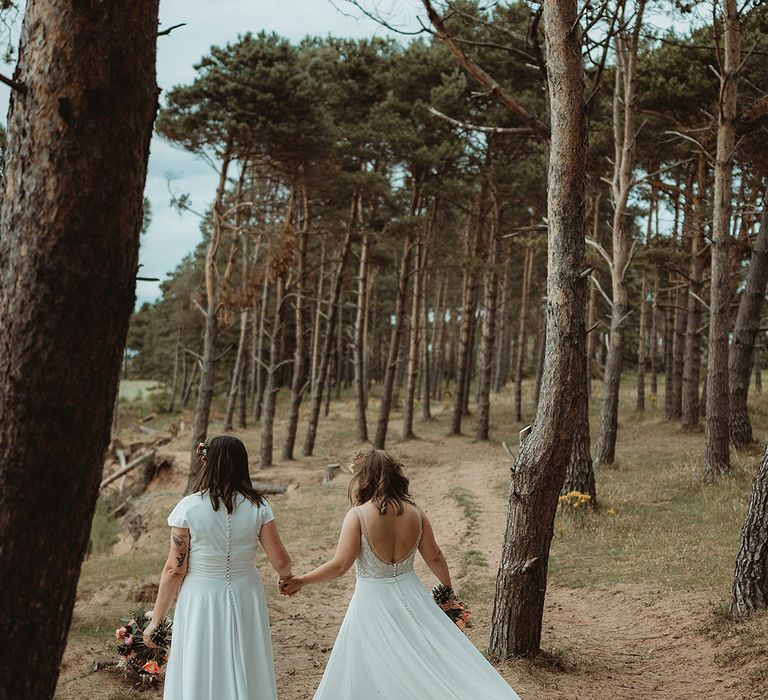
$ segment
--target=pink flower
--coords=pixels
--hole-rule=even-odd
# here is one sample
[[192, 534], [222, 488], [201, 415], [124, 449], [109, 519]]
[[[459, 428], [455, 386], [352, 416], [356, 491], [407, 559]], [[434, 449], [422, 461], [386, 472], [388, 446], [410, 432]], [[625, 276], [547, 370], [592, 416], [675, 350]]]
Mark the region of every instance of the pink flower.
[[115, 632], [115, 635], [116, 639], [121, 639], [126, 636], [126, 631], [125, 627], [120, 626], [122, 627], [117, 628]]
[[128, 635], [123, 638], [123, 642], [125, 646], [131, 646], [131, 645], [133, 641], [133, 637], [130, 635]]
[[146, 663], [142, 666], [142, 670], [150, 674], [160, 674], [161, 668], [156, 661], [151, 660]]

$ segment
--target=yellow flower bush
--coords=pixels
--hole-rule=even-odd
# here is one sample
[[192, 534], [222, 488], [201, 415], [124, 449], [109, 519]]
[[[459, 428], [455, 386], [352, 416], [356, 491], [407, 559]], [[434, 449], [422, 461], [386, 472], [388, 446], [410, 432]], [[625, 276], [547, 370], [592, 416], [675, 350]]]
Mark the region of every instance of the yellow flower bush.
[[575, 490], [566, 494], [559, 496], [558, 502], [561, 509], [568, 512], [584, 509], [588, 506], [591, 500], [591, 495]]

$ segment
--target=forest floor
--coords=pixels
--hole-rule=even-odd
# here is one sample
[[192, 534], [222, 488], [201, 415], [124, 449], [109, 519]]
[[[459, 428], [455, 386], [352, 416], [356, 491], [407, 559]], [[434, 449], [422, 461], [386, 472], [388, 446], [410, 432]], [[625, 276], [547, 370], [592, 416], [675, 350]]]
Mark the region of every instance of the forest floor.
[[[586, 699], [629, 700], [651, 697], [679, 700], [698, 700], [703, 696], [732, 700], [768, 698], [768, 614], [735, 624], [727, 614], [731, 577], [752, 478], [761, 457], [760, 447], [735, 456], [734, 476], [713, 484], [702, 480], [703, 433], [683, 433], [676, 424], [665, 422], [654, 405], [641, 417], [630, 411], [632, 379], [627, 376], [624, 385], [617, 465], [597, 472], [599, 510], [558, 514], [552, 550], [543, 637], [544, 653], [536, 660], [506, 662], [497, 667], [524, 700]], [[448, 437], [449, 406], [434, 405], [434, 419], [416, 424], [419, 439], [398, 443], [399, 413], [392, 418], [390, 447], [405, 461], [416, 500], [429, 515], [453, 572], [455, 586], [474, 614], [468, 634], [481, 651], [487, 647], [494, 586], [505, 522], [509, 461], [498, 443], [514, 440], [520, 427], [511, 420], [511, 396], [502, 392], [492, 404], [492, 440], [481, 444], [468, 437]], [[189, 433], [183, 433], [162, 451], [176, 453], [175, 470], [156, 479], [134, 506], [144, 516], [139, 540], [116, 529], [107, 538], [110, 543], [85, 561], [56, 698], [107, 700], [161, 697], [159, 691], [136, 692], [117, 670], [90, 672], [93, 657], [113, 654], [113, 631], [120, 617], [135, 607], [138, 587], [156, 581], [167, 552], [166, 516], [181, 494], [187, 477]], [[322, 419], [315, 456], [254, 471], [260, 480], [290, 485], [287, 494], [270, 498], [297, 573], [304, 571], [331, 556], [346, 507], [346, 472], [327, 485], [321, 484], [324, 464], [347, 461], [355, 450], [353, 403], [343, 400], [332, 404], [330, 417]], [[278, 597], [274, 585], [267, 585], [280, 700], [303, 700], [313, 697], [355, 583], [352, 571], [335, 583], [309, 588], [290, 600]], [[752, 408], [757, 436], [768, 438], [768, 395], [758, 395]], [[258, 428], [240, 431], [256, 464], [259, 440]], [[109, 530], [103, 506], [93, 526], [103, 540]], [[258, 566], [268, 584], [276, 579], [262, 556]], [[433, 583], [422, 561], [416, 568], [427, 586]], [[278, 421], [275, 442], [280, 447], [284, 425]], [[474, 434], [474, 416], [464, 424], [467, 435]], [[378, 404], [371, 401], [371, 419]]]

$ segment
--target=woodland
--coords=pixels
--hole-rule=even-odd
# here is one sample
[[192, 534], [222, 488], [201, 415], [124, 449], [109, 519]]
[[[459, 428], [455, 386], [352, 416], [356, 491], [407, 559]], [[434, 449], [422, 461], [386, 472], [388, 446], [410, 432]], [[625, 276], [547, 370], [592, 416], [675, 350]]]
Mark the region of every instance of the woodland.
[[[768, 695], [768, 438], [768, 392], [763, 393], [768, 317], [768, 6], [761, 2], [403, 0], [421, 19], [420, 30], [407, 33], [375, 2], [339, 2], [339, 10], [373, 16], [389, 33], [364, 40], [312, 35], [297, 43], [257, 27], [203, 53], [192, 80], [157, 96], [155, 42], [174, 39], [157, 28], [157, 0], [135, 7], [112, 0], [87, 8], [57, 0], [27, 0], [14, 77], [0, 76], [12, 99], [4, 135], [0, 237], [0, 627], [8, 646], [0, 659], [0, 698], [135, 697], [116, 674], [89, 674], [92, 653], [102, 653], [115, 614], [154, 576], [165, 509], [190, 488], [200, 467], [197, 443], [229, 431], [247, 441], [255, 479], [272, 488], [277, 514], [299, 561], [316, 562], [329, 548], [344, 507], [346, 478], [326, 469], [365, 445], [395, 450], [412, 467], [416, 494], [435, 510], [436, 531], [477, 619], [469, 634], [524, 698], [695, 698], [717, 686], [722, 698], [759, 698]], [[200, 242], [162, 282], [159, 299], [134, 309], [138, 246], [152, 212], [142, 192], [151, 132], [208, 163], [219, 182], [207, 201], [192, 200], [182, 179], [167, 182], [171, 205], [199, 220]], [[295, 640], [294, 614], [331, 644], [351, 586], [344, 583], [303, 603], [297, 614], [274, 594], [270, 599], [278, 670], [290, 700], [306, 697], [324, 664], [311, 638]], [[168, 460], [126, 499], [123, 467], [164, 434]], [[87, 52], [70, 48], [87, 37]]]

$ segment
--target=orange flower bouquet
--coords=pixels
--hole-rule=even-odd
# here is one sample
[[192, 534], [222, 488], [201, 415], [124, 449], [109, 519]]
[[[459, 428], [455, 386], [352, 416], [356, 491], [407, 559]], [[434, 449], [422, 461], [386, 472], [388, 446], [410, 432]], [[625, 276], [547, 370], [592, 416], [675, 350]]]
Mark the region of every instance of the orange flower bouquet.
[[464, 630], [470, 619], [471, 613], [456, 595], [452, 589], [441, 584], [432, 589], [433, 598], [437, 604], [460, 629]]
[[120, 659], [118, 666], [124, 670], [126, 676], [132, 676], [136, 681], [136, 687], [143, 690], [158, 684], [164, 676], [171, 638], [172, 622], [166, 617], [152, 636], [152, 641], [158, 646], [152, 649], [144, 644], [143, 631], [150, 622], [150, 618], [143, 609], [139, 609], [130, 617], [121, 618], [121, 625], [115, 631], [116, 649]]

